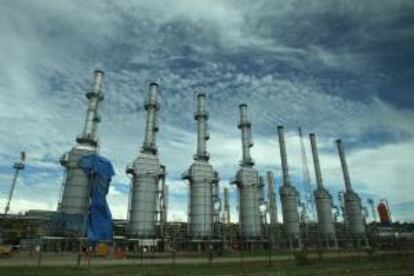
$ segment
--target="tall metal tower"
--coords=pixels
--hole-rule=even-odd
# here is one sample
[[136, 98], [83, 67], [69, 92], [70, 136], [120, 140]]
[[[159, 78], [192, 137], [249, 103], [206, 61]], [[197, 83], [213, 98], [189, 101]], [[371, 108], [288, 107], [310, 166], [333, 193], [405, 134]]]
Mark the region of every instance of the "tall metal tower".
[[280, 152], [282, 166], [283, 180], [283, 184], [280, 188], [280, 192], [284, 225], [284, 236], [287, 241], [290, 248], [297, 247], [301, 247], [302, 245], [299, 220], [298, 207], [299, 196], [297, 191], [294, 186], [292, 186], [290, 177], [289, 173], [287, 157], [285, 143], [284, 134], [284, 130], [283, 126], [278, 126], [278, 133]]
[[252, 239], [259, 239], [262, 233], [259, 196], [258, 194], [259, 188], [259, 181], [258, 172], [253, 168], [254, 162], [250, 155], [250, 149], [253, 145], [251, 131], [251, 123], [248, 119], [247, 110], [247, 105], [244, 104], [239, 105], [240, 117], [240, 121], [237, 127], [241, 130], [242, 146], [242, 151], [243, 157], [240, 163], [241, 168], [237, 173], [235, 179], [230, 183], [237, 185], [239, 193], [239, 218], [240, 234], [245, 240]]
[[206, 95], [203, 93], [198, 93], [197, 98], [197, 108], [194, 117], [197, 122], [197, 152], [194, 156], [195, 161], [185, 173], [181, 177], [189, 181], [189, 203], [188, 218], [189, 234], [193, 240], [207, 238], [213, 236], [214, 222], [218, 222], [219, 211], [216, 210], [215, 206], [219, 200], [218, 191], [218, 175], [213, 169], [209, 161], [210, 156], [206, 148], [206, 142], [209, 138], [208, 130], [207, 126], [208, 116], [206, 101]]
[[301, 153], [302, 165], [303, 180], [304, 190], [304, 201], [305, 199], [304, 207], [302, 211], [303, 212], [302, 216], [305, 223], [309, 220], [312, 220], [314, 216], [314, 202], [312, 196], [312, 191], [310, 175], [308, 166], [308, 162], [305, 148], [304, 139], [301, 127], [298, 127], [298, 131], [300, 140]]
[[361, 242], [367, 243], [366, 236], [366, 229], [364, 217], [362, 213], [362, 209], [361, 200], [358, 194], [353, 191], [351, 184], [349, 173], [342, 141], [339, 138], [336, 142], [342, 168], [343, 174], [346, 189], [343, 196], [344, 200], [345, 222], [348, 230], [348, 234], [357, 246], [359, 246]]
[[127, 235], [142, 238], [152, 238], [156, 237], [156, 225], [158, 222], [158, 215], [162, 206], [157, 206], [161, 202], [160, 198], [163, 192], [160, 186], [166, 173], [165, 167], [160, 164], [156, 142], [156, 134], [159, 130], [157, 121], [158, 113], [160, 106], [158, 102], [158, 83], [150, 83], [148, 95], [145, 104], [145, 109], [147, 112], [147, 116], [144, 142], [140, 154], [135, 160], [132, 165], [128, 166], [126, 170], [127, 174], [131, 175], [132, 179], [130, 198], [129, 215], [127, 230]]
[[276, 226], [278, 223], [277, 204], [276, 194], [274, 184], [274, 180], [273, 173], [270, 171], [267, 172], [268, 187], [268, 191], [269, 209], [270, 219], [270, 223], [272, 227]]
[[316, 204], [319, 232], [319, 237], [321, 242], [321, 246], [326, 247], [337, 247], [337, 243], [335, 226], [333, 217], [332, 212], [333, 203], [331, 194], [324, 188], [323, 183], [322, 175], [320, 167], [319, 157], [315, 134], [311, 133], [309, 135], [311, 147], [317, 185], [317, 189], [314, 191], [314, 195]]
[[224, 188], [224, 206], [223, 219], [223, 223], [227, 225], [230, 224], [231, 219], [230, 216], [230, 208], [229, 195], [228, 188]]
[[103, 83], [104, 73], [97, 69], [94, 73], [94, 79], [92, 89], [85, 94], [89, 101], [82, 134], [76, 138], [77, 144], [68, 152], [63, 155], [60, 160], [61, 165], [65, 168], [65, 176], [62, 197], [58, 206], [58, 211], [65, 214], [74, 215], [79, 215], [78, 225], [74, 227], [83, 232], [82, 226], [82, 216], [86, 217], [89, 204], [90, 183], [89, 178], [78, 165], [79, 161], [83, 156], [98, 152], [98, 147], [97, 128], [100, 121], [100, 117], [98, 111], [101, 103], [104, 98], [103, 89]]
[[279, 239], [279, 226], [277, 208], [277, 204], [276, 193], [274, 185], [274, 180], [273, 173], [270, 171], [267, 172], [268, 188], [269, 213], [270, 223], [270, 229], [269, 233], [270, 241], [273, 243], [275, 240], [277, 245], [280, 242]]
[[25, 166], [25, 162], [26, 156], [25, 152], [21, 152], [21, 157], [20, 161], [15, 162], [13, 166], [13, 167], [15, 170], [14, 176], [12, 182], [8, 197], [7, 202], [5, 207], [4, 216], [7, 216], [8, 212], [10, 209], [10, 205], [15, 188], [16, 184], [20, 171], [24, 170]]

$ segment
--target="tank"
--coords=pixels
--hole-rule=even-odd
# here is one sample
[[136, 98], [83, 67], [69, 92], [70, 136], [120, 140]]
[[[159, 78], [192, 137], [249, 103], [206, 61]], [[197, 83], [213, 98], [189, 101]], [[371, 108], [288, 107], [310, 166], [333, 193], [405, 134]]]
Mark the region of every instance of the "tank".
[[377, 209], [380, 219], [381, 224], [386, 225], [387, 225], [391, 224], [391, 220], [389, 210], [387, 206], [384, 202], [380, 202], [377, 207]]
[[78, 166], [78, 162], [83, 156], [97, 152], [98, 145], [97, 138], [97, 126], [100, 121], [98, 111], [100, 104], [103, 99], [103, 89], [102, 91], [104, 73], [97, 69], [94, 73], [94, 81], [91, 90], [86, 93], [86, 97], [88, 98], [88, 107], [83, 131], [81, 135], [76, 138], [77, 144], [68, 152], [63, 155], [60, 160], [61, 165], [65, 168], [65, 176], [61, 198], [58, 207], [58, 211], [65, 214], [86, 216], [89, 205], [89, 180], [87, 176]]
[[250, 149], [253, 145], [251, 133], [251, 125], [247, 115], [247, 105], [242, 103], [239, 107], [240, 115], [240, 121], [237, 127], [241, 130], [242, 142], [242, 153], [243, 157], [240, 163], [241, 169], [237, 172], [236, 177], [231, 183], [236, 184], [239, 192], [239, 219], [240, 235], [245, 239], [257, 239], [261, 238], [262, 229], [260, 209], [260, 200], [261, 196], [260, 193], [264, 189], [260, 186], [258, 172], [253, 168], [254, 162], [250, 155]]
[[160, 201], [161, 191], [160, 183], [165, 174], [165, 166], [160, 164], [156, 142], [156, 133], [158, 132], [157, 117], [159, 108], [158, 99], [158, 84], [152, 82], [149, 86], [148, 96], [145, 105], [145, 109], [147, 112], [147, 117], [144, 142], [140, 153], [131, 166], [128, 166], [126, 171], [132, 178], [130, 197], [130, 201], [127, 229], [127, 235], [140, 238], [153, 238], [157, 236], [156, 229], [158, 214], [161, 211], [158, 205]]

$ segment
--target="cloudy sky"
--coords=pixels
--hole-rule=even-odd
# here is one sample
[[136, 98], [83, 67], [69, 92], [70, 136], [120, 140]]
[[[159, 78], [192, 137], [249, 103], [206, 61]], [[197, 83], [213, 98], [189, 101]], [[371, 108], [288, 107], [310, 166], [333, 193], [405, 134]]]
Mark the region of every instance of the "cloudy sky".
[[208, 144], [212, 163], [221, 175], [221, 187], [231, 188], [232, 220], [236, 220], [236, 189], [228, 183], [236, 173], [241, 155], [240, 133], [237, 128], [238, 104], [248, 103], [253, 129], [254, 146], [251, 153], [261, 174], [271, 169], [276, 176], [276, 185], [280, 186], [280, 159], [276, 137], [276, 126], [282, 123], [286, 128], [288, 156], [294, 183], [304, 194], [300, 145], [296, 128], [301, 125], [306, 135], [305, 144], [312, 181], [311, 186], [315, 186], [307, 134], [314, 131], [317, 135], [324, 180], [335, 199], [344, 186], [334, 141], [338, 137], [344, 139], [353, 186], [366, 203], [367, 198], [388, 198], [394, 219], [414, 222], [414, 169], [413, 165], [414, 143], [414, 1], [384, 0], [350, 1], [239, 1], [183, 1], [62, 1], [58, 0], [20, 1], [1, 1], [0, 10], [0, 208], [4, 208], [13, 173], [11, 166], [23, 149], [28, 155], [27, 167], [17, 185], [11, 208], [12, 213], [33, 209], [56, 209], [63, 175], [57, 159], [74, 145], [76, 136], [81, 132], [87, 103], [84, 93], [89, 90], [94, 68], [105, 70], [105, 100], [101, 109], [102, 121], [99, 127], [101, 153], [113, 162], [116, 172], [108, 198], [115, 218], [126, 218], [129, 180], [124, 172], [126, 165], [136, 157], [142, 144], [145, 118], [143, 103], [149, 81], [159, 81], [161, 97], [160, 128], [158, 143], [161, 161], [167, 166], [170, 191], [169, 219], [186, 221], [187, 185], [179, 178], [192, 162], [192, 156], [195, 152], [194, 92], [198, 89], [208, 93], [210, 116], [209, 123], [211, 138]]

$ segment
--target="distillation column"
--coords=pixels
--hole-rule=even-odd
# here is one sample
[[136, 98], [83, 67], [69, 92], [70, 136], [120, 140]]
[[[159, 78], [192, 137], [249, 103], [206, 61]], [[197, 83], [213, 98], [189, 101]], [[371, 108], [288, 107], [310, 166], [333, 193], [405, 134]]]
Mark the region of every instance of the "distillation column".
[[237, 173], [235, 180], [231, 183], [237, 185], [239, 192], [239, 215], [240, 235], [246, 240], [251, 239], [256, 240], [261, 238], [262, 231], [261, 226], [260, 203], [259, 201], [260, 197], [259, 192], [260, 190], [258, 172], [253, 168], [254, 162], [250, 155], [250, 149], [253, 145], [251, 133], [251, 125], [247, 115], [247, 105], [242, 103], [239, 107], [240, 115], [240, 121], [237, 127], [241, 130], [242, 146], [242, 151], [243, 157], [240, 163], [241, 168]]
[[332, 212], [333, 203], [331, 194], [324, 188], [320, 165], [317, 145], [315, 135], [314, 133], [309, 134], [310, 142], [312, 153], [313, 161], [314, 165], [317, 188], [314, 192], [315, 201], [317, 210], [318, 223], [321, 246], [328, 247], [337, 247], [336, 233], [335, 228]]
[[367, 244], [366, 230], [365, 221], [362, 211], [362, 207], [361, 200], [358, 194], [353, 191], [348, 170], [344, 149], [342, 142], [339, 138], [336, 143], [340, 159], [345, 185], [344, 202], [344, 206], [345, 216], [344, 216], [346, 227], [347, 225], [348, 234], [355, 244], [356, 246], [360, 246], [361, 242]]
[[149, 86], [149, 92], [145, 104], [145, 108], [147, 115], [144, 143], [139, 155], [134, 161], [132, 165], [128, 166], [126, 171], [132, 178], [130, 197], [129, 215], [128, 219], [127, 232], [128, 235], [140, 238], [153, 238], [157, 236], [156, 227], [158, 215], [160, 207], [156, 205], [160, 202], [160, 196], [162, 196], [162, 187], [160, 187], [160, 183], [165, 175], [165, 167], [160, 164], [156, 142], [156, 134], [159, 130], [157, 122], [157, 118], [160, 107], [158, 101], [158, 84], [152, 82]]
[[283, 184], [280, 188], [280, 193], [284, 226], [283, 225], [284, 232], [284, 236], [288, 244], [289, 248], [297, 247], [301, 247], [301, 237], [299, 219], [298, 208], [298, 204], [299, 196], [297, 191], [293, 185], [292, 187], [289, 173], [287, 157], [285, 143], [284, 134], [284, 130], [283, 126], [278, 126], [278, 133], [280, 152], [282, 166]]
[[269, 238], [270, 236], [272, 242], [276, 241], [279, 242], [278, 239], [279, 239], [278, 234], [278, 218], [277, 209], [276, 194], [274, 184], [274, 180], [273, 173], [270, 171], [267, 172], [268, 187], [269, 215], [270, 221], [270, 225]]
[[189, 203], [188, 218], [189, 234], [193, 241], [212, 237], [214, 233], [213, 226], [216, 216], [216, 211], [215, 206], [219, 200], [218, 193], [218, 175], [209, 162], [209, 154], [206, 148], [206, 142], [209, 138], [207, 126], [208, 114], [206, 104], [206, 95], [200, 92], [197, 96], [197, 108], [194, 117], [197, 122], [197, 152], [194, 156], [195, 161], [181, 178], [189, 181], [189, 194], [190, 192]]
[[60, 202], [58, 206], [58, 212], [69, 215], [78, 215], [80, 218], [73, 221], [74, 227], [78, 231], [83, 232], [86, 221], [86, 216], [89, 205], [89, 196], [90, 190], [88, 177], [78, 165], [80, 159], [84, 156], [90, 154], [97, 153], [98, 149], [97, 128], [100, 118], [98, 114], [98, 110], [103, 98], [103, 81], [104, 73], [98, 69], [94, 73], [94, 81], [91, 90], [85, 94], [89, 101], [84, 127], [82, 134], [76, 138], [77, 144], [68, 152], [64, 154], [60, 160], [61, 165], [65, 168], [65, 177], [63, 186], [63, 190]]
[[230, 215], [230, 206], [229, 193], [228, 188], [224, 188], [223, 192], [224, 194], [224, 209], [223, 218], [223, 222], [225, 225], [229, 225], [231, 220]]

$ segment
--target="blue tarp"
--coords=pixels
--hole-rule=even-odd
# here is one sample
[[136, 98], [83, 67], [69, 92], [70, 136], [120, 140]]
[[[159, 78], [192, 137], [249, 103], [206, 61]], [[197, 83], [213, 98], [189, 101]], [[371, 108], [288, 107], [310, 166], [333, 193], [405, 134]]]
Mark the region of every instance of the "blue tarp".
[[88, 213], [87, 228], [87, 234], [88, 240], [95, 244], [104, 240], [111, 240], [113, 236], [113, 227], [112, 216], [106, 200], [106, 196], [108, 192], [111, 179], [115, 174], [113, 167], [110, 161], [103, 157], [95, 154], [90, 154], [81, 158], [79, 162], [79, 166], [86, 174], [91, 176], [90, 204]]

